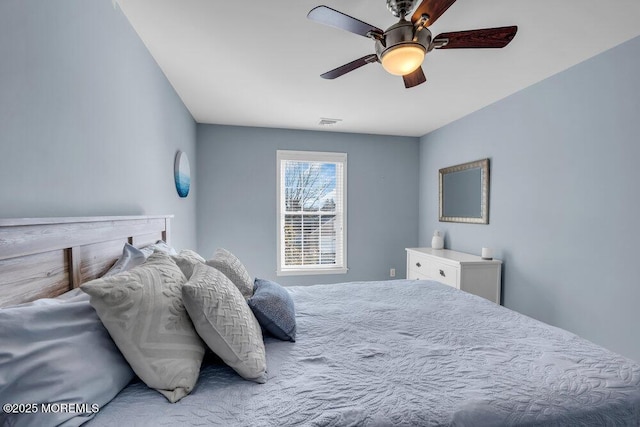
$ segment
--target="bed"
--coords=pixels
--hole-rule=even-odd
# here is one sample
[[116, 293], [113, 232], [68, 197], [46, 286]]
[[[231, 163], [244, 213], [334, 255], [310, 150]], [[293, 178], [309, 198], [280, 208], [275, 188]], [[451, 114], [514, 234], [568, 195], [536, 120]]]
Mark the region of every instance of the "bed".
[[[295, 304], [297, 336], [295, 343], [264, 335], [268, 377], [264, 384], [245, 380], [211, 353], [205, 357], [195, 388], [177, 403], [169, 403], [165, 397], [135, 378], [111, 400], [89, 416], [64, 423], [91, 427], [117, 425], [146, 426], [176, 425], [317, 426], [426, 426], [435, 425], [480, 426], [551, 425], [640, 426], [640, 365], [565, 331], [537, 321], [473, 295], [430, 281], [399, 280], [288, 287], [288, 292]], [[0, 224], [0, 304], [5, 306], [58, 295], [105, 273], [118, 257], [124, 242], [141, 246], [159, 239], [168, 240], [170, 216], [29, 220], [3, 220]], [[2, 376], [2, 352], [0, 347], [0, 384]]]

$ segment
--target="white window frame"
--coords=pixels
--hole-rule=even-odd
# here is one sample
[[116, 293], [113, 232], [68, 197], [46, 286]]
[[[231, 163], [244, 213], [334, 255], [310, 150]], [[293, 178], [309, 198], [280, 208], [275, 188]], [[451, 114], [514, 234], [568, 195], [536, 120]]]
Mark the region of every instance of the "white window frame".
[[[347, 262], [347, 154], [348, 153], [303, 151], [277, 150], [277, 247], [277, 276], [298, 275], [337, 274], [344, 274], [348, 273]], [[285, 212], [283, 212], [284, 190], [282, 179], [282, 166], [286, 160], [313, 162], [319, 162], [338, 163], [342, 165], [342, 215], [338, 215], [338, 225], [341, 231], [336, 238], [336, 245], [342, 245], [341, 255], [342, 262], [335, 265], [319, 266], [306, 266], [284, 267], [284, 224]]]

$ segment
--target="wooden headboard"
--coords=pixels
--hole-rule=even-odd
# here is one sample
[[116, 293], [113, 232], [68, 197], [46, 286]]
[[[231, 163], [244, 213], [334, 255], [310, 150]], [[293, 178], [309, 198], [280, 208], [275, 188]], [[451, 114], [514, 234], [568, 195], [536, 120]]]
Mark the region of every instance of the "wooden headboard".
[[161, 216], [136, 216], [96, 217], [0, 219], [0, 307], [27, 302], [46, 297], [54, 297], [79, 286], [83, 283], [101, 276], [109, 269], [121, 254], [124, 243], [128, 242], [138, 248], [162, 239], [169, 243], [171, 214]]

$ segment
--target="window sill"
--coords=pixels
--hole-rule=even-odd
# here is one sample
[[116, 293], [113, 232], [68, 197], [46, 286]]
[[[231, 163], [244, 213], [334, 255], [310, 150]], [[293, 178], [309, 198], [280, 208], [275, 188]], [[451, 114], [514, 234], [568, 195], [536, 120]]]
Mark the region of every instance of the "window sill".
[[278, 270], [276, 273], [277, 276], [291, 276], [314, 275], [339, 274], [345, 274], [348, 272], [348, 268], [324, 268], [320, 269], [300, 269], [282, 270]]

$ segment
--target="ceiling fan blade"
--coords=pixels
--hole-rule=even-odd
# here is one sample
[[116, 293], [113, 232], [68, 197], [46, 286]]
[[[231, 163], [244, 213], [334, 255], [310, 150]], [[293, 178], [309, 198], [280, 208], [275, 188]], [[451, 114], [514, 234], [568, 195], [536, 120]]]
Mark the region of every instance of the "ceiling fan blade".
[[415, 71], [407, 75], [403, 76], [404, 84], [407, 89], [414, 87], [426, 82], [426, 78], [424, 73], [422, 67], [418, 67]]
[[376, 54], [371, 54], [355, 60], [325, 73], [321, 75], [322, 78], [327, 79], [334, 79], [359, 68], [367, 64], [377, 62], [378, 58]]
[[370, 32], [381, 34], [384, 34], [383, 30], [338, 11], [323, 5], [313, 9], [308, 13], [307, 18], [319, 23], [331, 26], [336, 28], [341, 29], [363, 36], [367, 37]]
[[[508, 45], [516, 35], [518, 26], [503, 27], [455, 32], [443, 33], [434, 38], [433, 42], [436, 48], [443, 49], [466, 48], [502, 48]], [[446, 42], [443, 46], [438, 46], [438, 44]]]
[[425, 26], [427, 27], [433, 24], [456, 0], [423, 0], [421, 4], [417, 7], [411, 19], [412, 23], [416, 24], [415, 23], [420, 20], [422, 15], [425, 14], [429, 16], [429, 20], [426, 22]]

